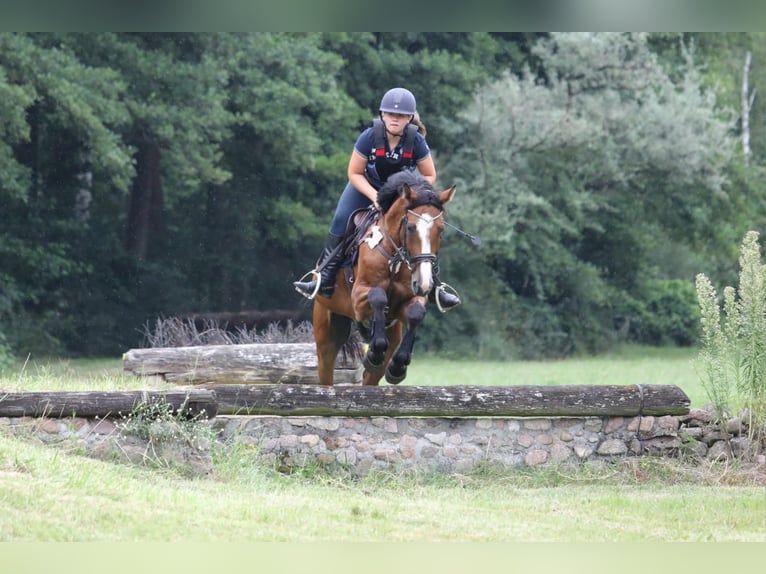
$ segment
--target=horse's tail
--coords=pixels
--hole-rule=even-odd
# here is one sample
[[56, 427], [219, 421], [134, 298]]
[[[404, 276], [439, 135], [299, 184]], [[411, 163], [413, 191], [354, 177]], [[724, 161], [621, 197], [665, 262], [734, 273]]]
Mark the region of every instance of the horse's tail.
[[358, 332], [351, 329], [353, 323], [352, 319], [335, 313], [330, 313], [330, 333], [334, 346], [340, 350], [342, 361], [348, 363], [355, 363], [362, 359], [363, 352], [363, 347], [361, 338]]

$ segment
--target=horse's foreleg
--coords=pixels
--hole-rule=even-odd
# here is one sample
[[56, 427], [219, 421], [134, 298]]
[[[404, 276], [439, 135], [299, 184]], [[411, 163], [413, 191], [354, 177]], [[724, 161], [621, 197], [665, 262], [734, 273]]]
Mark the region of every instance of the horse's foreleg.
[[366, 370], [374, 374], [379, 372], [383, 369], [385, 354], [389, 345], [386, 335], [385, 317], [388, 301], [386, 293], [382, 288], [376, 287], [370, 289], [367, 295], [367, 300], [369, 305], [373, 312], [373, 317], [371, 322], [369, 346], [368, 350], [363, 360], [363, 363]]
[[407, 316], [407, 330], [399, 346], [388, 365], [385, 375], [388, 382], [392, 384], [397, 384], [404, 380], [407, 374], [407, 368], [411, 361], [415, 340], [416, 333], [418, 328], [425, 318], [426, 310], [424, 302], [420, 299], [415, 299], [408, 307], [406, 312]]
[[363, 385], [377, 385], [384, 374], [384, 367], [388, 365], [402, 338], [402, 321], [395, 321], [386, 329], [386, 333], [388, 344], [388, 348], [384, 355], [382, 367], [375, 372], [365, 371], [363, 378]]

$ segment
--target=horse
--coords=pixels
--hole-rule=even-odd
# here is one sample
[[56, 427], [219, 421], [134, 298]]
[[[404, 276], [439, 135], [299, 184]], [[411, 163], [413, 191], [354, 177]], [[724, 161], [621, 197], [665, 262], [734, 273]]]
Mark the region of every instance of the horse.
[[[434, 269], [437, 264], [441, 235], [444, 229], [445, 205], [452, 200], [456, 190], [455, 185], [438, 192], [418, 173], [403, 171], [392, 175], [379, 191], [377, 201], [379, 208], [366, 232], [362, 234], [352, 266], [353, 283], [346, 280], [346, 270], [342, 269], [336, 274], [334, 294], [329, 298], [318, 295], [314, 298], [313, 325], [318, 361], [319, 384], [325, 386], [332, 386], [335, 361], [339, 352], [349, 338], [353, 321], [369, 344], [362, 360], [364, 368], [363, 386], [377, 385], [384, 374], [389, 383], [398, 384], [405, 379], [412, 355], [417, 330], [425, 318], [427, 298], [434, 287]], [[404, 324], [408, 328], [403, 337]]]

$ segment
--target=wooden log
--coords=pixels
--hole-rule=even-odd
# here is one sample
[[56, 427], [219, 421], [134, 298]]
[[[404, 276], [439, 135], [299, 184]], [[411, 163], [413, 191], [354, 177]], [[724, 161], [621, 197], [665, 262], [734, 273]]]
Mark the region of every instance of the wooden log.
[[242, 414], [308, 416], [376, 416], [399, 417], [409, 416], [464, 417], [610, 416], [675, 415], [688, 413], [690, 402], [688, 396], [676, 385], [605, 385], [537, 386], [450, 386], [444, 387], [414, 386], [344, 387], [249, 385], [215, 385], [219, 414]]
[[139, 402], [154, 403], [163, 401], [172, 406], [173, 413], [177, 414], [179, 410], [191, 416], [203, 413], [210, 419], [217, 415], [217, 404], [214, 391], [204, 389], [191, 389], [189, 390], [165, 391], [55, 392], [38, 391], [34, 392], [7, 392], [0, 394], [0, 417], [49, 417], [53, 418], [88, 417], [112, 418], [129, 414]]
[[[287, 344], [253, 344], [134, 349], [127, 351], [123, 356], [123, 370], [141, 376], [161, 376], [167, 381], [179, 384], [199, 384], [203, 383], [226, 384], [283, 384], [318, 384], [316, 349], [314, 343], [291, 343]], [[336, 384], [360, 384], [362, 375], [361, 363], [357, 360], [346, 360], [340, 355], [335, 370]]]

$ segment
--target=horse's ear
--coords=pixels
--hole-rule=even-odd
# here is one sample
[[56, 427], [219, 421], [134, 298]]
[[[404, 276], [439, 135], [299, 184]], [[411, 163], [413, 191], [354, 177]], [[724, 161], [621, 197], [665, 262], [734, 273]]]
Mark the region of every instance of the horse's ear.
[[442, 204], [446, 204], [451, 201], [456, 191], [456, 185], [452, 185], [451, 187], [443, 191], [438, 194], [439, 199]]
[[416, 191], [411, 188], [406, 182], [402, 186], [402, 195], [407, 201], [411, 203], [416, 200], [418, 195]]

